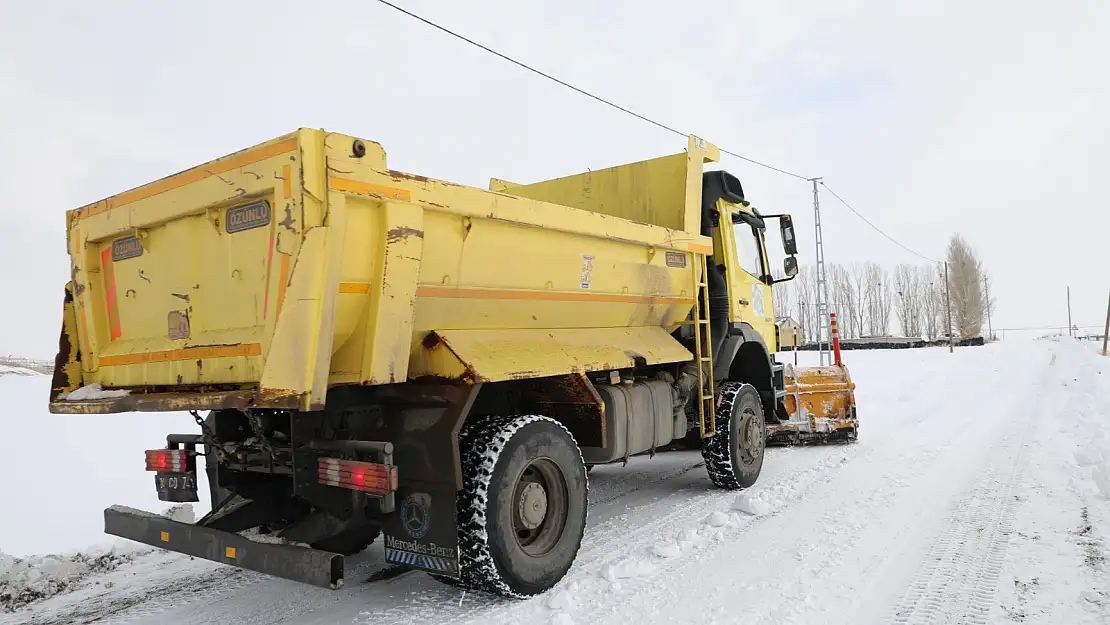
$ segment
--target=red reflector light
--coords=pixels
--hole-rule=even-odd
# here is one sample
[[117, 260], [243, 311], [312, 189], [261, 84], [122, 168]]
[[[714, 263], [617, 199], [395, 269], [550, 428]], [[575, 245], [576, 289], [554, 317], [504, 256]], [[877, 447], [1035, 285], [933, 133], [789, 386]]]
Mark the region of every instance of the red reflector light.
[[380, 495], [384, 495], [396, 491], [398, 482], [396, 467], [391, 465], [327, 458], [319, 458], [318, 480], [321, 484], [362, 491]]
[[183, 473], [188, 471], [188, 460], [187, 451], [180, 449], [160, 449], [145, 451], [146, 463], [146, 470], [158, 472], [176, 472]]

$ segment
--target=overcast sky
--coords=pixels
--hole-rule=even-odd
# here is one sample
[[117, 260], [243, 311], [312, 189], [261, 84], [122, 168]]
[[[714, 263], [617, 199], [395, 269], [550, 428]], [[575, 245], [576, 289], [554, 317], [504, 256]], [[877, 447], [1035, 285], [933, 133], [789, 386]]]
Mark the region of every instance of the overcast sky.
[[[410, 9], [598, 94], [731, 150], [810, 176], [822, 176], [833, 189], [895, 238], [929, 258], [942, 258], [949, 235], [959, 231], [975, 247], [995, 280], [996, 327], [1066, 324], [1065, 286], [1070, 283], [1075, 323], [1102, 323], [1110, 282], [1110, 208], [1105, 173], [1110, 165], [1110, 3], [1105, 0], [980, 0], [720, 2], [527, 2], [395, 0]], [[53, 357], [68, 263], [64, 241], [64, 211], [304, 126], [321, 127], [379, 141], [393, 168], [484, 187], [491, 176], [525, 182], [682, 151], [685, 140], [613, 110], [463, 44], [372, 0], [297, 2], [5, 2], [0, 10], [0, 86], [4, 147], [0, 155], [2, 242], [0, 246], [0, 354]], [[803, 265], [813, 258], [811, 191], [808, 184], [725, 156], [722, 166], [740, 177], [751, 200], [765, 211], [790, 211], [797, 219]], [[826, 256], [830, 262], [919, 262], [824, 195]]]

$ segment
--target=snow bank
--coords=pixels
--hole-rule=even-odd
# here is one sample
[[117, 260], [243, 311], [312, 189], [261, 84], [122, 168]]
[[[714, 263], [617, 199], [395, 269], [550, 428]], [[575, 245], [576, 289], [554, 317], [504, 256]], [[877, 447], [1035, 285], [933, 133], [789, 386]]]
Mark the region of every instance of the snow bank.
[[101, 549], [62, 555], [33, 556], [28, 558], [16, 558], [0, 552], [0, 612], [11, 612], [30, 603], [69, 591], [81, 581], [89, 576], [110, 571], [125, 563], [132, 561], [136, 556], [151, 550], [151, 548], [134, 548], [124, 545], [105, 550]]
[[[31, 603], [70, 591], [90, 577], [106, 573], [132, 561], [139, 556], [154, 552], [154, 547], [119, 539], [113, 546], [87, 549], [83, 551], [19, 558], [0, 552], [0, 612], [12, 612]], [[194, 522], [195, 516], [191, 504], [171, 506], [162, 514], [167, 517], [182, 522]]]
[[[0, 375], [0, 496], [0, 551], [14, 557], [26, 559], [35, 554], [61, 554], [88, 550], [89, 546], [109, 544], [112, 538], [103, 533], [103, 509], [115, 504], [158, 512], [167, 505], [157, 499], [153, 475], [145, 471], [143, 450], [164, 447], [167, 433], [195, 433], [199, 429], [187, 413], [128, 413], [105, 415], [53, 415], [48, 410], [50, 376]], [[198, 475], [200, 497], [206, 500], [207, 482], [203, 470]], [[198, 515], [207, 513], [210, 503], [205, 500], [196, 505]]]
[[0, 364], [0, 376], [8, 376], [6, 375], [31, 377], [38, 376], [43, 376], [43, 374], [38, 373], [38, 372], [20, 367], [16, 367]]

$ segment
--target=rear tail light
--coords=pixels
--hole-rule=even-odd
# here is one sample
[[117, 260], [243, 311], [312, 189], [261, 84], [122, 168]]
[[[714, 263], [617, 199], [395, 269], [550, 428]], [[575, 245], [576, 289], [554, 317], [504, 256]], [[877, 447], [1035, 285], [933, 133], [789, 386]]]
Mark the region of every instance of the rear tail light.
[[188, 452], [182, 449], [158, 449], [145, 451], [146, 463], [146, 470], [157, 472], [170, 472], [183, 473], [189, 471]]
[[397, 470], [395, 466], [383, 464], [327, 458], [319, 458], [318, 480], [321, 484], [368, 492], [379, 495], [385, 495], [396, 491], [398, 483]]

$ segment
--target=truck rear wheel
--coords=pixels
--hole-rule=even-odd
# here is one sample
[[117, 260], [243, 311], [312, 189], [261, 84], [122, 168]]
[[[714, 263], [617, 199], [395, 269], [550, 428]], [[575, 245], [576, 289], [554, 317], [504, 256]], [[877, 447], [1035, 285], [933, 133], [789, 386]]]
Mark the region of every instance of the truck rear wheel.
[[511, 416], [507, 417], [482, 417], [464, 427], [460, 437], [461, 459], [464, 476], [463, 488], [457, 496], [458, 534], [462, 583], [467, 587], [511, 597], [523, 597], [541, 593], [551, 588], [566, 574], [576, 557], [583, 536], [587, 510], [587, 483], [585, 466], [579, 449], [572, 435], [557, 421], [543, 416]]
[[720, 387], [721, 401], [715, 416], [717, 434], [702, 441], [702, 453], [711, 482], [719, 488], [730, 490], [744, 489], [755, 484], [761, 471], [765, 448], [766, 426], [759, 392], [751, 385], [732, 381], [722, 383]]

